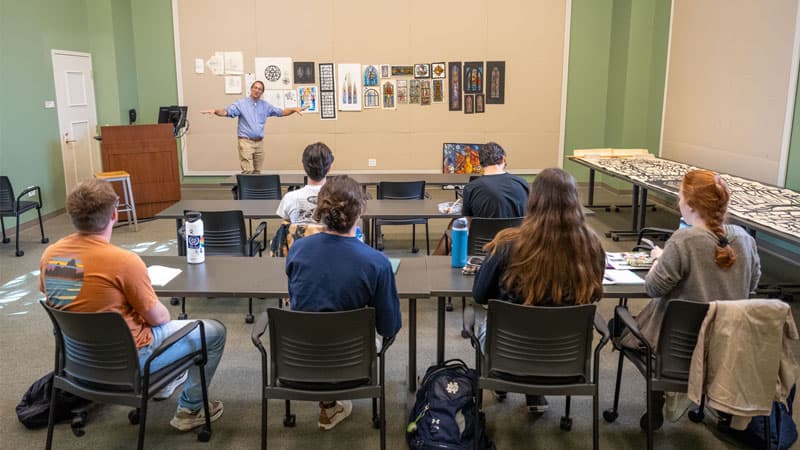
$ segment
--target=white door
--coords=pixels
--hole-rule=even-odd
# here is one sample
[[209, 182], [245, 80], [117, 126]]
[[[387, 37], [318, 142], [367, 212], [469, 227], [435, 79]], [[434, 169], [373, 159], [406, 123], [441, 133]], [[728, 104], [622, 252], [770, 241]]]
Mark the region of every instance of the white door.
[[60, 142], [66, 186], [66, 192], [70, 192], [77, 182], [92, 177], [95, 172], [102, 170], [102, 162], [97, 141], [93, 139], [96, 133], [97, 122], [94, 87], [93, 83], [91, 54], [57, 50], [51, 50], [60, 136]]

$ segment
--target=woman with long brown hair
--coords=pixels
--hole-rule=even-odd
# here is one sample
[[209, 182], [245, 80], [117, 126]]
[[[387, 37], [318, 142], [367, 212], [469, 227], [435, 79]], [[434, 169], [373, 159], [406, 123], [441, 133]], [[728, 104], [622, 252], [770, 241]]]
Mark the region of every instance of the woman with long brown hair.
[[[486, 304], [489, 299], [498, 299], [526, 305], [543, 306], [554, 306], [586, 304], [599, 301], [603, 291], [602, 284], [605, 265], [605, 253], [597, 236], [586, 223], [574, 178], [566, 172], [557, 168], [548, 168], [539, 173], [533, 181], [524, 219], [520, 227], [501, 230], [486, 247], [488, 255], [475, 279], [473, 287], [473, 297], [477, 303]], [[529, 410], [536, 412], [544, 411], [547, 404], [543, 396], [532, 396], [528, 398]], [[478, 333], [482, 343], [485, 333], [485, 323]]]
[[[662, 249], [657, 247], [652, 250], [651, 255], [656, 260], [645, 279], [645, 289], [652, 299], [636, 318], [640, 330], [649, 343], [655, 346], [659, 338], [659, 332], [668, 300], [680, 299], [704, 302], [723, 300], [745, 299], [757, 286], [761, 274], [760, 263], [755, 240], [741, 227], [724, 224], [730, 195], [726, 182], [717, 174], [708, 170], [694, 170], [684, 174], [679, 193], [679, 208], [682, 216], [690, 227], [676, 230]], [[662, 407], [664, 400], [662, 393], [654, 392], [654, 429], [660, 427], [663, 422]], [[638, 348], [639, 343], [631, 334], [623, 335], [622, 344], [630, 348]], [[642, 425], [647, 422], [643, 416]]]

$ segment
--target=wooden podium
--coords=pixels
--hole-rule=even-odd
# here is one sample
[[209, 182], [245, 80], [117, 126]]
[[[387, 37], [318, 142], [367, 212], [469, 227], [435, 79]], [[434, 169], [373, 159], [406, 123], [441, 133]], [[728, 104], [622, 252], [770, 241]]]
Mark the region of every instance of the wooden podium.
[[135, 125], [105, 126], [101, 127], [101, 148], [103, 171], [125, 170], [130, 174], [133, 193], [138, 219], [149, 218], [181, 199], [180, 180], [177, 155], [177, 148], [172, 124], [154, 124], [150, 125]]

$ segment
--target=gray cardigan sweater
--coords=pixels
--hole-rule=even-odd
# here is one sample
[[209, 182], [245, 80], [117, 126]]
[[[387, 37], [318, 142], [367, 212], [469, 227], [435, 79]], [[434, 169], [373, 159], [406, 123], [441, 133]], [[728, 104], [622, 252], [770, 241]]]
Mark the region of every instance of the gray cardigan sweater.
[[[639, 327], [643, 334], [653, 346], [657, 345], [661, 325], [668, 300], [679, 299], [706, 302], [718, 300], [728, 300], [747, 299], [750, 292], [756, 288], [761, 274], [760, 263], [755, 241], [745, 230], [738, 226], [726, 225], [727, 238], [736, 255], [736, 260], [732, 267], [725, 269], [719, 268], [715, 262], [715, 251], [718, 240], [716, 236], [707, 229], [692, 227], [676, 230], [666, 244], [657, 264], [648, 273], [645, 279], [645, 287], [648, 294], [652, 299], [636, 318]], [[628, 333], [622, 340], [624, 347], [639, 348], [638, 340]]]

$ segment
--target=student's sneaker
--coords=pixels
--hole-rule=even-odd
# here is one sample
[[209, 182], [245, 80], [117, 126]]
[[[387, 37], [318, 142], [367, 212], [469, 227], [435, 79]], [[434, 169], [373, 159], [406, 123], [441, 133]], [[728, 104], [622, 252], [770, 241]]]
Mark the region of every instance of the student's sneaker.
[[[205, 416], [203, 407], [196, 411], [192, 411], [186, 408], [178, 407], [175, 416], [171, 419], [170, 424], [175, 428], [181, 431], [186, 431], [205, 425]], [[210, 416], [211, 414], [210, 421], [212, 422], [218, 419], [223, 413], [223, 403], [219, 400], [210, 402], [209, 406]]]
[[335, 427], [339, 423], [350, 415], [352, 411], [352, 402], [348, 400], [344, 401], [337, 401], [334, 406], [328, 408], [324, 407], [320, 403], [320, 412], [318, 425], [320, 429], [329, 430]]
[[188, 376], [188, 371], [184, 371], [181, 375], [178, 376], [172, 381], [155, 394], [153, 396], [153, 400], [164, 400], [169, 398], [179, 386], [180, 386], [187, 380]]
[[549, 409], [549, 404], [544, 395], [526, 395], [526, 402], [529, 413], [543, 413]]

